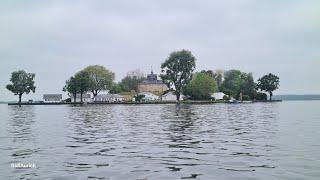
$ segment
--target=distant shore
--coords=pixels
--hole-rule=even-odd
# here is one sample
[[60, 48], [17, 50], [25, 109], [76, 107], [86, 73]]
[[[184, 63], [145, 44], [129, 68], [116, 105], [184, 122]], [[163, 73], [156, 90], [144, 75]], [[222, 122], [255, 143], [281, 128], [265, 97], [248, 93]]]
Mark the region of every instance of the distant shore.
[[[8, 105], [52, 105], [87, 105], [85, 104], [92, 105], [117, 105], [115, 104], [124, 105], [134, 105], [153, 104], [179, 104], [175, 101], [168, 101], [164, 102], [158, 101], [154, 101], [156, 102], [97, 102], [83, 103], [79, 102], [73, 103], [68, 102], [50, 103], [34, 103], [24, 102], [20, 104], [18, 103], [8, 103]], [[269, 103], [270, 102], [282, 102], [282, 100], [274, 100], [270, 101], [238, 101], [234, 102], [224, 101], [181, 101], [180, 104], [215, 104], [219, 103], [234, 104], [243, 104], [250, 103], [265, 102]]]

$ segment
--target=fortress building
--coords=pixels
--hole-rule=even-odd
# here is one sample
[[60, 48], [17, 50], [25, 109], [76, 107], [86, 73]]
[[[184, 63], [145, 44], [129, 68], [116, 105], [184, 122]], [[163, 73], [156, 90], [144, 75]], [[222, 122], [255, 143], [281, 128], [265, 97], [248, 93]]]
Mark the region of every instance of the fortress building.
[[163, 94], [168, 89], [167, 85], [162, 82], [162, 80], [158, 80], [158, 78], [157, 74], [154, 74], [152, 70], [151, 72], [152, 73], [147, 75], [147, 79], [143, 80], [138, 86], [138, 93], [147, 92], [149, 92], [155, 94], [159, 96]]

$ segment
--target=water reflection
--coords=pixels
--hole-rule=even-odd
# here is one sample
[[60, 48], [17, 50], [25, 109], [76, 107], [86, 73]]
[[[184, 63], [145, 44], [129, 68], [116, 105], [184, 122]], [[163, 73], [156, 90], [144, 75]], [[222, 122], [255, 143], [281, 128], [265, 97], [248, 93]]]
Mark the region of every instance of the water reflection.
[[[93, 172], [101, 175], [101, 169], [110, 173], [119, 173], [124, 169], [118, 166], [126, 164], [133, 176], [140, 177], [141, 172], [180, 172], [180, 178], [196, 178], [202, 175], [196, 167], [206, 166], [232, 172], [243, 171], [255, 171], [259, 168], [274, 168], [275, 166], [268, 154], [274, 148], [264, 138], [271, 138], [276, 128], [272, 126], [277, 118], [277, 108], [272, 106], [263, 109], [264, 114], [256, 114], [254, 105], [198, 105], [173, 105], [147, 106], [96, 106], [72, 107], [69, 112], [70, 124], [70, 133], [67, 148], [74, 152], [72, 158], [65, 162], [65, 166], [68, 172], [75, 172], [80, 171]], [[144, 164], [153, 164], [149, 168]], [[164, 165], [166, 169], [158, 168]]]
[[[296, 116], [290, 116], [289, 120], [284, 120], [280, 118], [281, 113], [285, 113], [277, 103], [262, 103], [260, 104], [226, 104], [204, 105], [102, 105], [31, 107], [9, 107], [7, 124], [8, 126], [5, 137], [9, 140], [0, 150], [9, 154], [7, 160], [1, 160], [1, 162], [9, 163], [19, 161], [25, 162], [35, 160], [39, 165], [39, 169], [23, 170], [12, 170], [12, 175], [5, 179], [23, 178], [28, 179], [36, 178], [53, 179], [62, 176], [62, 179], [186, 179], [194, 178], [205, 179], [255, 179], [267, 179], [270, 175], [284, 173], [287, 167], [300, 170], [307, 166], [296, 166], [293, 160], [284, 166], [279, 160], [288, 158], [291, 150], [285, 144], [290, 144], [286, 139], [279, 141], [280, 136], [293, 140], [288, 134], [287, 123], [284, 127], [280, 122], [289, 122]], [[311, 154], [306, 158], [298, 154], [306, 152], [301, 150], [293, 155], [297, 155], [300, 161], [308, 161], [317, 155]], [[308, 167], [308, 175], [317, 174], [315, 165], [313, 169]], [[319, 146], [312, 146], [312, 153], [317, 151]], [[299, 125], [304, 124], [300, 122], [289, 123], [289, 125]], [[315, 144], [315, 141], [305, 140], [309, 144]], [[278, 130], [282, 128], [282, 133]]]
[[[33, 159], [35, 154], [39, 153], [40, 149], [37, 146], [38, 141], [37, 140], [37, 135], [33, 132], [36, 125], [36, 120], [35, 107], [31, 106], [9, 106], [9, 118], [10, 116], [9, 123], [8, 132], [10, 140], [9, 139], [8, 149], [11, 153], [12, 159], [7, 163], [9, 168], [11, 163], [34, 163]], [[37, 176], [36, 169], [17, 169], [11, 168], [12, 172], [16, 175], [14, 177], [32, 178]]]
[[[9, 122], [10, 128], [8, 128], [12, 144], [11, 148], [17, 150], [16, 152], [11, 155], [20, 158], [24, 158], [28, 157], [32, 154], [33, 150], [23, 148], [24, 146], [29, 144], [31, 143], [35, 143], [36, 139], [36, 137], [33, 131], [34, 126], [35, 122], [35, 114], [34, 107], [32, 106], [24, 106], [20, 107], [16, 106], [11, 106], [9, 109], [9, 114], [10, 118], [11, 118]], [[21, 151], [17, 149], [22, 148]]]

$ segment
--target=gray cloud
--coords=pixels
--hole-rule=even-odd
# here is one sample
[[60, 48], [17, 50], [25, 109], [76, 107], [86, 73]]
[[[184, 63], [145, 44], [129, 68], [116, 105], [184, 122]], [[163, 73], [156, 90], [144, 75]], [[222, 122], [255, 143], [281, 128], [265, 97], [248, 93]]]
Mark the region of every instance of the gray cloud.
[[99, 1], [50, 1], [42, 2], [34, 1], [22, 2], [0, 1], [0, 100], [10, 100], [14, 98], [4, 87], [8, 83], [11, 72], [18, 69], [24, 69], [37, 74], [36, 83], [38, 87], [36, 94], [27, 98], [41, 98], [42, 93], [49, 93], [60, 92], [66, 79], [75, 72], [84, 67], [91, 64], [101, 64], [116, 72], [117, 80], [121, 79], [127, 71], [138, 68], [148, 71], [152, 65], [158, 72], [161, 64], [171, 51], [185, 48], [191, 50], [198, 60], [197, 64], [198, 70], [205, 69], [228, 69], [235, 68], [250, 72], [257, 78], [268, 72], [277, 73], [281, 78], [281, 88], [275, 93], [320, 93], [320, 85], [314, 82], [319, 74], [320, 40], [319, 1], [257, 1], [253, 0], [205, 1], [168, 1]]

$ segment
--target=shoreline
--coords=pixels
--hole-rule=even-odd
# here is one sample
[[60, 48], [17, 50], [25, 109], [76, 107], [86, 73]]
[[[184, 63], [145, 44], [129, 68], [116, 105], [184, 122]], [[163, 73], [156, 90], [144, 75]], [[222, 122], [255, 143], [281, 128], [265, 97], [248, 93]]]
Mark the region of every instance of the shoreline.
[[[159, 101], [161, 102], [97, 102], [83, 103], [79, 102], [73, 103], [66, 102], [52, 103], [34, 103], [24, 102], [20, 104], [18, 103], [8, 103], [9, 106], [18, 105], [24, 105], [22, 106], [29, 105], [136, 105], [155, 104], [179, 104], [175, 101], [171, 101], [163, 102]], [[180, 104], [215, 104], [221, 103], [228, 104], [240, 104], [259, 103], [267, 103], [278, 102], [282, 102], [282, 100], [276, 100], [268, 101], [270, 100], [266, 101], [242, 101], [244, 102], [239, 101], [235, 102], [221, 101], [181, 101]]]

